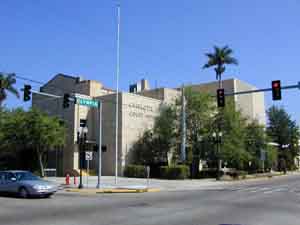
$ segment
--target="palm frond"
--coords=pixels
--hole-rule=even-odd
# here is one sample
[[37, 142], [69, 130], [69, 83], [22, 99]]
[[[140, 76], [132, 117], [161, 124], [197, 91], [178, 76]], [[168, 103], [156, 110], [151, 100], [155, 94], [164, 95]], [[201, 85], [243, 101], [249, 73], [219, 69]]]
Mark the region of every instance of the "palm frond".
[[210, 59], [211, 59], [215, 58], [215, 55], [211, 53], [206, 53], [205, 55]]
[[227, 57], [224, 58], [224, 63], [229, 64], [238, 65], [238, 60], [232, 57], [227, 56]]
[[18, 90], [13, 87], [14, 86], [11, 86], [7, 87], [7, 89], [10, 93], [14, 94], [18, 99], [20, 96]]
[[214, 53], [215, 57], [218, 57], [220, 54], [221, 50], [218, 46], [214, 46]]
[[16, 82], [15, 74], [13, 73], [11, 73], [7, 75], [6, 79], [9, 85], [15, 84]]
[[209, 65], [208, 63], [206, 64], [201, 68], [204, 69], [211, 67], [211, 65]]
[[226, 55], [227, 56], [232, 54], [233, 52], [234, 51], [227, 46], [226, 45], [223, 49], [224, 55]]

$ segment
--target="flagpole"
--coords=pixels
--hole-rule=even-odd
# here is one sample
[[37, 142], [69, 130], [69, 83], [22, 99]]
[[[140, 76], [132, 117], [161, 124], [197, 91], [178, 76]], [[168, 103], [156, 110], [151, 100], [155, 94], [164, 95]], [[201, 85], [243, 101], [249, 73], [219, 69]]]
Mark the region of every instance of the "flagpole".
[[117, 84], [116, 93], [116, 127], [115, 125], [116, 131], [115, 130], [116, 135], [115, 139], [116, 137], [115, 144], [116, 142], [115, 149], [115, 184], [119, 183], [118, 182], [118, 136], [119, 110], [119, 82], [120, 64], [120, 4], [117, 4], [117, 57], [116, 80]]

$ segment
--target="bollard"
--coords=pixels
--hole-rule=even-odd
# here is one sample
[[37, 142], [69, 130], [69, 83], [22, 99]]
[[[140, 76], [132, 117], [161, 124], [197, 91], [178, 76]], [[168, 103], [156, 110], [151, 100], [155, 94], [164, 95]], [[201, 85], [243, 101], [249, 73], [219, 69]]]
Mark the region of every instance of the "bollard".
[[74, 185], [77, 185], [77, 179], [75, 175], [74, 176]]
[[68, 174], [66, 174], [66, 178], [65, 179], [66, 185], [70, 185], [70, 175]]

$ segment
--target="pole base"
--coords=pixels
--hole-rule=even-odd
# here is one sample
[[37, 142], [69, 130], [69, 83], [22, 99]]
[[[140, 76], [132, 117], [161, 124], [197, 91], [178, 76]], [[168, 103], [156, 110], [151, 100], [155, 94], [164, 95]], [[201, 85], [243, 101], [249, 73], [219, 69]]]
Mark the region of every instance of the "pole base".
[[78, 189], [83, 189], [84, 188], [83, 184], [79, 184]]

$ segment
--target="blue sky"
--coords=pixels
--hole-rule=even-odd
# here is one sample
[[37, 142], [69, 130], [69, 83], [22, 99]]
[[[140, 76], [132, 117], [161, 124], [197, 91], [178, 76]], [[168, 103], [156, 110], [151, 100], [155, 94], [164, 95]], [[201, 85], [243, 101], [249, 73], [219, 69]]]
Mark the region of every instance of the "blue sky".
[[[120, 86], [122, 90], [128, 90], [128, 85], [142, 78], [147, 78], [153, 86], [177, 87], [183, 83], [196, 83], [213, 81], [215, 77], [213, 70], [201, 70], [202, 66], [206, 60], [204, 53], [211, 51], [213, 45], [229, 45], [234, 51], [234, 55], [239, 61], [239, 66], [228, 67], [223, 77], [224, 79], [234, 77], [250, 83], [260, 88], [270, 87], [271, 80], [280, 79], [283, 85], [296, 84], [299, 80], [300, 24], [300, 1], [296, 0], [279, 1], [269, 0], [253, 0], [249, 1], [227, 0], [191, 0], [187, 1], [167, 0], [155, 0], [149, 1], [133, 0], [121, 1], [121, 61]], [[115, 88], [116, 44], [116, 1], [80, 0], [76, 1], [66, 0], [39, 1], [33, 0], [2, 0], [0, 4], [1, 8], [0, 19], [1, 23], [0, 60], [0, 71], [14, 72], [18, 75], [46, 82], [55, 74], [62, 73], [73, 75], [81, 75], [88, 79], [95, 79], [100, 81], [107, 87]], [[274, 104], [284, 106], [291, 115], [299, 122], [300, 116], [298, 104], [300, 94], [299, 90], [283, 91], [283, 100]], [[10, 96], [6, 102], [7, 106], [12, 107], [29, 105]], [[267, 106], [272, 105], [271, 94], [267, 92], [266, 99]], [[18, 88], [22, 87], [24, 81], [18, 80]], [[35, 83], [34, 88], [39, 88]]]

